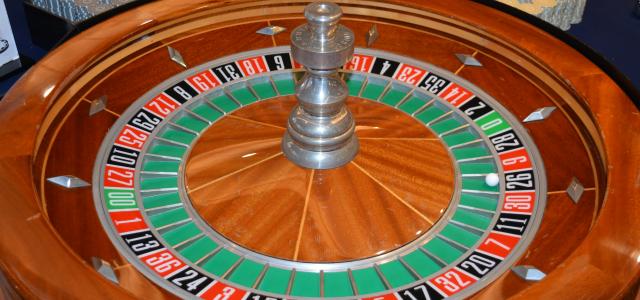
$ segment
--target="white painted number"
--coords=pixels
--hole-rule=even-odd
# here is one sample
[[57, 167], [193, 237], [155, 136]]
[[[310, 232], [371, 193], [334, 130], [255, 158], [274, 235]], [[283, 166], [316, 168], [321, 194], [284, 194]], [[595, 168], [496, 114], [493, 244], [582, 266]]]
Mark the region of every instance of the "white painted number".
[[279, 70], [284, 70], [285, 68], [285, 64], [283, 60], [282, 56], [276, 56], [275, 55], [274, 60], [276, 64], [276, 69]]
[[504, 206], [505, 209], [513, 209], [528, 210], [531, 208], [532, 196], [530, 195], [508, 195], [506, 198]]
[[229, 287], [225, 287], [222, 291], [222, 294], [219, 294], [214, 297], [213, 300], [224, 300], [228, 299], [234, 294], [236, 290], [233, 288]]
[[488, 244], [492, 243], [503, 249], [507, 251], [510, 251], [511, 249], [510, 247], [492, 238], [488, 238], [484, 243], [484, 245], [488, 245]]
[[480, 103], [476, 106], [471, 107], [464, 111], [466, 115], [471, 116], [475, 113], [475, 111], [486, 107], [487, 106], [486, 104], [482, 102], [477, 102]]
[[[417, 292], [421, 292], [423, 295], [425, 300], [426, 299], [430, 299], [426, 286], [422, 285], [415, 287], [412, 289]], [[408, 297], [412, 300], [419, 300], [413, 294], [413, 293], [408, 290], [403, 292], [403, 294]]]
[[159, 243], [156, 241], [150, 241], [147, 243], [139, 243], [131, 246], [132, 249], [137, 252], [143, 251], [149, 249], [154, 248], [159, 246]]
[[380, 73], [381, 74], [387, 73], [386, 72], [390, 67], [391, 66], [389, 62], [387, 61], [386, 60], [383, 64], [383, 66]]
[[[131, 186], [133, 184], [133, 180], [134, 172], [132, 171], [121, 172], [116, 170], [111, 169], [107, 169], [107, 179], [108, 181], [120, 184], [127, 186]], [[117, 179], [116, 179], [116, 177], [122, 178], [125, 180]]]
[[501, 119], [495, 119], [487, 123], [482, 125], [481, 128], [486, 131], [496, 126], [498, 126], [503, 123]]
[[[117, 220], [113, 222], [117, 225], [132, 223], [136, 223], [141, 221], [141, 218], [133, 218], [135, 219], [123, 220]], [[145, 234], [144, 236], [132, 239], [126, 239], [126, 242], [129, 243], [132, 241], [134, 241], [151, 237], [149, 234]]]
[[420, 71], [409, 67], [405, 67], [398, 76], [398, 80], [406, 82], [410, 84], [416, 84], [417, 79], [420, 79], [416, 77], [420, 74]]
[[195, 77], [194, 77], [192, 81], [203, 91], [206, 91], [216, 86], [216, 83], [212, 82], [209, 77], [203, 74], [203, 75]]
[[462, 288], [468, 286], [472, 281], [467, 281], [462, 279], [456, 272], [450, 271], [441, 276], [435, 279], [435, 281], [443, 285], [448, 291], [452, 292], [456, 292]]
[[177, 86], [173, 88], [174, 91], [179, 94], [185, 99], [187, 99], [187, 100], [192, 98], [192, 96], [181, 87], [179, 86]]
[[148, 137], [148, 135], [144, 134], [137, 134], [129, 128], [125, 128], [122, 135], [117, 140], [126, 145], [133, 146], [131, 147], [141, 148], [144, 143]]
[[251, 298], [254, 300], [263, 300], [263, 298], [261, 297], [264, 297], [264, 300], [277, 300], [277, 298], [269, 297], [262, 296], [258, 295], [256, 295]]
[[155, 125], [159, 124], [161, 120], [157, 118], [153, 119], [149, 117], [146, 113], [141, 112], [137, 114], [137, 116], [132, 121], [132, 123], [148, 131], [152, 131], [155, 127]]
[[492, 143], [494, 144], [497, 151], [501, 151], [505, 149], [507, 147], [515, 147], [520, 146], [520, 142], [518, 141], [513, 133], [507, 133], [509, 134], [502, 135], [491, 139]]
[[[478, 274], [483, 275], [490, 271], [491, 267], [495, 266], [495, 262], [486, 258], [473, 254], [475, 255], [470, 256], [468, 261], [464, 261], [461, 265], [461, 267], [474, 269]], [[485, 267], [483, 268], [480, 267]]]
[[109, 200], [110, 205], [115, 206], [126, 206], [135, 205], [136, 201], [135, 202], [135, 197], [133, 192], [128, 192], [124, 191], [126, 192], [109, 192], [107, 193], [107, 197]]
[[528, 173], [519, 173], [521, 174], [513, 175], [515, 174], [510, 174], [506, 175], [507, 187], [507, 188], [511, 189], [515, 189], [516, 187], [533, 188], [532, 174]]
[[[170, 113], [172, 109], [174, 109], [177, 107], [173, 104], [168, 102], [163, 99], [158, 97], [152, 102], [149, 105], [156, 108], [158, 112], [164, 115], [166, 115]], [[164, 107], [160, 105], [160, 103], [164, 104], [166, 107]], [[167, 107], [170, 108], [170, 109], [165, 108]]]
[[433, 94], [437, 94], [439, 90], [445, 86], [446, 82], [445, 80], [435, 77], [436, 76], [432, 76], [425, 80], [423, 89], [424, 89]]
[[505, 166], [518, 164], [519, 163], [526, 163], [528, 160], [529, 159], [525, 156], [517, 156], [519, 157], [510, 158], [502, 160], [502, 162]]
[[207, 278], [203, 276], [200, 278], [196, 280], [191, 281], [190, 280], [195, 278], [199, 275], [201, 275], [199, 273], [193, 270], [188, 270], [185, 272], [186, 276], [178, 277], [172, 280], [172, 282], [179, 286], [183, 286], [183, 282], [186, 281], [190, 281], [185, 285], [187, 285], [187, 290], [190, 291], [196, 290], [199, 286], [200, 285], [207, 280]]

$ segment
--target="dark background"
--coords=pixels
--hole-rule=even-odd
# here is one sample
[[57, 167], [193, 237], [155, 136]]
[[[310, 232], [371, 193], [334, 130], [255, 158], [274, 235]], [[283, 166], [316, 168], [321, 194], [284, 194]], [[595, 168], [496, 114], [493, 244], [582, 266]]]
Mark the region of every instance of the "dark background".
[[[568, 33], [600, 55], [614, 66], [636, 89], [640, 89], [640, 8], [636, 7], [638, 0], [588, 0], [582, 23], [573, 25]], [[23, 68], [0, 78], [0, 98], [30, 66], [45, 55], [49, 51], [33, 44], [25, 11], [22, 0], [4, 0], [5, 2], [23, 66]]]
[[593, 49], [611, 63], [632, 82], [636, 89], [640, 89], [640, 7], [636, 7], [638, 0], [588, 0], [582, 23], [572, 26], [568, 32], [582, 42]]

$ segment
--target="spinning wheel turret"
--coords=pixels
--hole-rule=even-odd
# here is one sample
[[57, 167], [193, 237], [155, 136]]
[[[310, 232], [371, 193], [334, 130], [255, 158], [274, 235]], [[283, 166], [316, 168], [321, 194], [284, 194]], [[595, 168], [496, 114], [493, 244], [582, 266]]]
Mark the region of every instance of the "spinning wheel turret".
[[350, 60], [353, 54], [354, 37], [352, 32], [338, 23], [342, 13], [338, 5], [331, 3], [317, 2], [309, 5], [304, 9], [308, 23], [295, 29], [292, 33], [291, 56], [307, 69], [305, 76], [296, 84], [296, 95], [300, 102], [291, 114], [288, 124], [288, 129], [282, 143], [283, 152], [293, 162], [303, 167], [319, 169], [329, 169], [341, 166], [352, 160], [358, 152], [358, 139], [354, 136], [355, 124], [351, 114], [344, 103], [348, 95], [348, 88], [338, 73], [338, 69]]

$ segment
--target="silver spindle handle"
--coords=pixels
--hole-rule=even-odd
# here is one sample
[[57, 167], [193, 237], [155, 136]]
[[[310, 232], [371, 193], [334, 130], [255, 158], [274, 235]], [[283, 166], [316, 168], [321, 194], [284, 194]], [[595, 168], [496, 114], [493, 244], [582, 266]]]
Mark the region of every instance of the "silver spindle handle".
[[291, 35], [293, 58], [305, 67], [306, 73], [296, 86], [296, 96], [299, 102], [290, 115], [286, 132], [282, 142], [282, 149], [288, 159], [303, 167], [317, 169], [327, 169], [339, 167], [351, 161], [357, 153], [359, 146], [355, 131], [355, 123], [345, 103], [349, 90], [337, 71], [352, 57], [354, 49], [354, 35], [352, 31], [338, 23], [342, 15], [340, 7], [334, 3], [324, 2], [314, 2], [305, 8], [307, 23], [294, 29]]

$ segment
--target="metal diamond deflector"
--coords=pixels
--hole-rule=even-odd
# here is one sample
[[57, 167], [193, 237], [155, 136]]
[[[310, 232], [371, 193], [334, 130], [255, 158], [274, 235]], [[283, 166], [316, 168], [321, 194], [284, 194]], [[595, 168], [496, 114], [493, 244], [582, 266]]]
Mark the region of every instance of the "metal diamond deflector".
[[51, 177], [46, 180], [48, 181], [58, 185], [69, 189], [86, 187], [90, 186], [90, 184], [83, 180], [79, 178], [72, 175], [63, 175], [61, 176]]
[[538, 121], [546, 119], [550, 116], [553, 111], [555, 111], [556, 107], [550, 106], [552, 107], [546, 107], [540, 108], [536, 110], [527, 116], [523, 121], [524, 122], [529, 122]]
[[258, 30], [256, 33], [266, 35], [273, 36], [275, 35], [283, 32], [286, 31], [286, 28], [284, 27], [272, 25], [265, 27]]
[[455, 55], [464, 65], [468, 66], [472, 66], [481, 67], [483, 66], [476, 58], [471, 55], [465, 54], [455, 54]]
[[372, 44], [378, 39], [379, 35], [379, 33], [377, 29], [377, 25], [375, 24], [374, 23], [367, 33], [366, 37], [366, 41], [367, 47], [371, 47]]
[[179, 51], [169, 46], [167, 46], [167, 47], [171, 60], [175, 62], [184, 68], [187, 68], [187, 65], [184, 60]]
[[102, 111], [106, 108], [107, 102], [107, 96], [103, 95], [97, 99], [92, 101], [90, 106], [89, 115], [92, 116]]
[[523, 266], [518, 266], [512, 267], [512, 271], [521, 278], [527, 281], [539, 281], [545, 278], [546, 274], [533, 266], [525, 265], [521, 265]]
[[112, 266], [106, 261], [96, 257], [92, 257], [92, 264], [95, 270], [103, 276], [109, 280], [119, 285], [119, 281]]
[[584, 191], [585, 190], [583, 185], [579, 182], [577, 178], [574, 177], [566, 191], [569, 196], [573, 201], [576, 205], [579, 201]]

